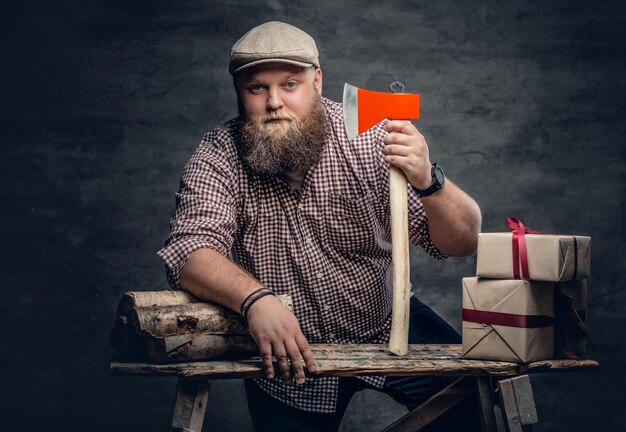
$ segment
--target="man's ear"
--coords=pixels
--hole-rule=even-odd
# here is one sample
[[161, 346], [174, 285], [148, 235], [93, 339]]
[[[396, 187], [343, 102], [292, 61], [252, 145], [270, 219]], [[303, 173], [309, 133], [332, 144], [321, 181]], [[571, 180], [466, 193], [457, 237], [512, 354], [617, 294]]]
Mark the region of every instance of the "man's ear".
[[318, 92], [321, 97], [322, 94], [322, 87], [323, 79], [322, 72], [321, 68], [317, 67], [315, 69], [314, 85]]

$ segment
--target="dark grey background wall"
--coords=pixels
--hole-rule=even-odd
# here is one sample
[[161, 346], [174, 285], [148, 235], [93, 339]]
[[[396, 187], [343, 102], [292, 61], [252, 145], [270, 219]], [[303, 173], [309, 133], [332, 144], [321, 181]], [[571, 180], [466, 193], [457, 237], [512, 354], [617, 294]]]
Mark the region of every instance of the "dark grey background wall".
[[[481, 204], [485, 231], [503, 231], [506, 216], [518, 216], [530, 226], [544, 231], [592, 235], [593, 243], [589, 325], [601, 367], [599, 373], [540, 377], [534, 380], [541, 424], [537, 431], [623, 430], [622, 390], [626, 327], [624, 278], [626, 273], [624, 134], [626, 12], [621, 2], [563, 1], [389, 1], [235, 1], [229, 2], [136, 0], [51, 2], [34, 0], [3, 5], [0, 43], [2, 47], [0, 195], [2, 199], [0, 254], [3, 389], [0, 402], [0, 429], [112, 431], [167, 430], [174, 397], [174, 379], [109, 378], [107, 338], [117, 301], [125, 290], [167, 289], [161, 264], [155, 253], [165, 239], [181, 169], [206, 130], [236, 114], [236, 104], [226, 68], [230, 45], [251, 26], [276, 18], [298, 25], [316, 38], [321, 53], [326, 97], [340, 101], [343, 82], [381, 91], [396, 78], [423, 96], [423, 110], [418, 125], [430, 145], [432, 159], [442, 163], [448, 174]], [[433, 262], [417, 249], [413, 254], [413, 281], [416, 293], [456, 326], [460, 327], [460, 279], [474, 272], [475, 258]], [[216, 431], [250, 431], [241, 381], [216, 382], [208, 412]], [[387, 398], [368, 393], [357, 396], [344, 424], [344, 430], [376, 430], [404, 411]]]

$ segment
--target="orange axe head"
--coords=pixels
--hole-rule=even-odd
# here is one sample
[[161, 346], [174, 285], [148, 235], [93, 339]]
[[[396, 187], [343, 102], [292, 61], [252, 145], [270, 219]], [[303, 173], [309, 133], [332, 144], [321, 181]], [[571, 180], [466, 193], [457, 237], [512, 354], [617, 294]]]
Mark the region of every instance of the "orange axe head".
[[381, 121], [386, 118], [398, 120], [419, 119], [420, 99], [419, 94], [396, 93], [389, 93], [369, 91], [358, 88], [346, 83], [344, 86], [343, 103], [344, 121], [349, 140], [353, 139], [357, 136]]

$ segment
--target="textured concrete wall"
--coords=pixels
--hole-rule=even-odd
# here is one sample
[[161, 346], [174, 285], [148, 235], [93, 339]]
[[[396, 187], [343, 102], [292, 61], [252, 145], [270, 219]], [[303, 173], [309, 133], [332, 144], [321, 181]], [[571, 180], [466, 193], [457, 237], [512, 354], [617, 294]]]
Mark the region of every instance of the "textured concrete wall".
[[[617, 2], [565, 1], [470, 2], [350, 1], [244, 1], [82, 0], [55, 5], [45, 1], [14, 2], [3, 7], [0, 43], [2, 48], [0, 195], [2, 199], [0, 258], [2, 284], [0, 310], [4, 325], [2, 364], [5, 372], [0, 407], [2, 429], [19, 426], [21, 430], [167, 430], [174, 397], [174, 379], [109, 378], [107, 334], [112, 324], [116, 302], [125, 290], [166, 289], [162, 266], [155, 253], [165, 239], [181, 169], [206, 130], [234, 115], [236, 107], [226, 66], [230, 45], [250, 27], [273, 18], [290, 22], [312, 33], [320, 48], [326, 96], [339, 101], [343, 82], [382, 91], [392, 79], [423, 95], [422, 117], [417, 124], [430, 145], [431, 158], [478, 201], [483, 210], [485, 231], [503, 231], [506, 216], [517, 215], [530, 226], [544, 231], [592, 235], [593, 239], [589, 324], [601, 370], [595, 374], [550, 376], [534, 379], [542, 431], [621, 430], [626, 420], [618, 397], [624, 380], [618, 367], [624, 360], [626, 251], [624, 231], [625, 179], [624, 120], [625, 8]], [[450, 321], [460, 326], [460, 278], [474, 272], [475, 258], [433, 262], [416, 250], [413, 254], [413, 281], [417, 294]], [[216, 381], [208, 410], [214, 430], [250, 431], [241, 382]], [[369, 392], [357, 396], [344, 424], [344, 430], [374, 431], [404, 411], [387, 398]]]

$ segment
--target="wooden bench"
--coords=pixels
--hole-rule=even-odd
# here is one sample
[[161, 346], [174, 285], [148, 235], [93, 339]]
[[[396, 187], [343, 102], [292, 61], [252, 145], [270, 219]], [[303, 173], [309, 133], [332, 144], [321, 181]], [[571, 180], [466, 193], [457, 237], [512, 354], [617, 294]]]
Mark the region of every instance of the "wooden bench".
[[[532, 425], [538, 422], [532, 390], [528, 374], [540, 373], [590, 371], [597, 369], [598, 363], [593, 360], [545, 360], [522, 365], [508, 362], [462, 359], [460, 345], [409, 345], [408, 355], [400, 357], [391, 354], [384, 345], [341, 345], [321, 344], [311, 346], [318, 365], [319, 375], [332, 376], [398, 375], [402, 376], [423, 375], [440, 375], [459, 376], [457, 380], [387, 428], [388, 432], [417, 431], [470, 395], [478, 392], [480, 403], [479, 407], [484, 431], [497, 432], [494, 404], [500, 404], [507, 432], [532, 431]], [[179, 380], [172, 424], [173, 430], [198, 432], [202, 429], [210, 385], [206, 380], [253, 378], [263, 376], [260, 358], [252, 358], [237, 361], [229, 360], [204, 361], [170, 364], [131, 363], [117, 360], [110, 363], [112, 375], [157, 376], [177, 376]], [[497, 391], [499, 395], [498, 400], [494, 397]]]

